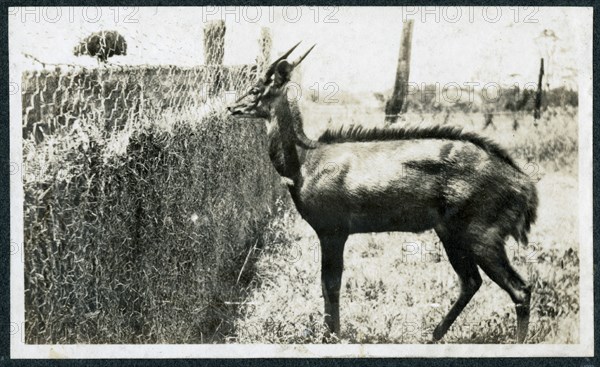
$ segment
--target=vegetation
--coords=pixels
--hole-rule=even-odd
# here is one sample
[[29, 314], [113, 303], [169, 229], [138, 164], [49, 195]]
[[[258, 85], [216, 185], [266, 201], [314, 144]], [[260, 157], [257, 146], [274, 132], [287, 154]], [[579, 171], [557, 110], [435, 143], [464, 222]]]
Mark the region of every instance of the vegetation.
[[250, 255], [269, 238], [268, 226], [275, 213], [277, 197], [280, 193], [265, 154], [264, 133], [254, 124], [236, 124], [215, 113], [201, 115], [170, 113], [151, 120], [129, 120], [123, 129], [108, 135], [94, 124], [78, 122], [67, 128], [57, 130], [37, 145], [33, 137], [24, 140], [24, 159], [28, 168], [24, 178], [26, 340], [30, 343], [195, 343], [217, 341], [230, 332], [238, 302], [244, 298], [244, 287], [250, 281], [256, 257]]

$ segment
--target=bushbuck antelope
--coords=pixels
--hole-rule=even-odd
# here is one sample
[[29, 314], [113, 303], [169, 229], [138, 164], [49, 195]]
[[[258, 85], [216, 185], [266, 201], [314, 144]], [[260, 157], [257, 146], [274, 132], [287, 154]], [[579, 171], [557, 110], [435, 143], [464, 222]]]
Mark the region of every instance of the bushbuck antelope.
[[302, 120], [298, 107], [288, 100], [285, 88], [291, 73], [312, 48], [293, 63], [286, 60], [297, 45], [272, 64], [258, 83], [227, 110], [233, 115], [265, 118], [267, 125], [270, 158], [276, 170], [288, 185], [289, 191], [298, 211], [316, 232], [320, 241], [322, 256], [321, 278], [325, 307], [325, 323], [330, 332], [340, 335], [339, 298], [343, 267], [343, 250], [348, 236], [355, 233], [401, 231], [419, 233], [433, 228], [443, 244], [450, 263], [459, 277], [461, 286], [458, 298], [433, 333], [434, 340], [441, 339], [482, 284], [478, 266], [496, 283], [509, 294], [516, 305], [518, 342], [523, 342], [527, 334], [530, 302], [530, 287], [510, 265], [503, 245], [509, 235], [526, 245], [529, 230], [536, 217], [537, 195], [535, 186], [503, 149], [491, 141], [476, 134], [449, 127], [411, 128], [364, 128], [355, 126], [327, 131], [315, 142], [304, 134]]

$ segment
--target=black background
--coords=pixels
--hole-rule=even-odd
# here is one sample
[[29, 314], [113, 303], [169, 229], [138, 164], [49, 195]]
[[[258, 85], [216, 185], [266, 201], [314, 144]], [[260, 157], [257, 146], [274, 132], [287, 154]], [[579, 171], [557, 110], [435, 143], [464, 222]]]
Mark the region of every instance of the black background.
[[[196, 0], [152, 1], [127, 0], [122, 2], [101, 0], [85, 1], [8, 1], [0, 0], [0, 37], [1, 41], [0, 54], [0, 85], [3, 90], [0, 94], [0, 230], [0, 366], [19, 366], [23, 365], [42, 366], [76, 366], [80, 365], [93, 366], [218, 366], [226, 365], [233, 366], [370, 366], [376, 367], [393, 366], [475, 366], [480, 367], [491, 366], [498, 367], [521, 366], [555, 366], [600, 367], [600, 360], [598, 356], [598, 335], [600, 335], [597, 321], [600, 317], [598, 304], [594, 304], [594, 333], [595, 339], [594, 358], [433, 358], [311, 359], [205, 359], [113, 360], [104, 359], [86, 360], [10, 360], [10, 207], [9, 174], [10, 165], [9, 152], [9, 94], [7, 89], [9, 83], [8, 36], [8, 8], [14, 6], [200, 6], [216, 5], [279, 6], [291, 5], [388, 6], [432, 5], [441, 6], [577, 6], [594, 7], [593, 56], [593, 86], [599, 85], [598, 50], [598, 33], [599, 9], [594, 1], [547, 1], [539, 2], [509, 1], [415, 1], [409, 2], [401, 1], [372, 0], [368, 1], [347, 0], [303, 1], [299, 2], [266, 0], [258, 1], [200, 1]], [[600, 256], [600, 245], [595, 244], [600, 236], [597, 224], [598, 214], [598, 182], [600, 167], [598, 160], [594, 159], [593, 185], [594, 189], [593, 215], [594, 227], [594, 270], [598, 268]], [[600, 97], [598, 90], [593, 88], [593, 115], [594, 119], [593, 142], [600, 141], [600, 134], [595, 126], [599, 115], [598, 101]], [[599, 274], [594, 271], [594, 294], [598, 297]], [[598, 144], [593, 144], [593, 151], [595, 159], [600, 153]], [[562, 347], [556, 344], [557, 351]]]

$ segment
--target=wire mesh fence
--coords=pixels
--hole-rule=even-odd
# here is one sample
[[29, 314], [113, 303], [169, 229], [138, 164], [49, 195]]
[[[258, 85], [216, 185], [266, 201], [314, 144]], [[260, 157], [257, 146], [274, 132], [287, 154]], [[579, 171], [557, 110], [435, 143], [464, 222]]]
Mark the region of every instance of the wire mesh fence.
[[252, 277], [255, 257], [248, 255], [268, 239], [280, 192], [266, 156], [266, 139], [257, 124], [233, 124], [221, 111], [227, 94], [242, 90], [255, 81], [258, 67], [254, 65], [225, 66], [221, 64], [222, 46], [222, 32], [209, 33], [205, 46], [218, 51], [206, 58], [213, 63], [196, 66], [122, 66], [100, 61], [96, 68], [68, 65], [47, 65], [41, 70], [25, 72], [22, 77], [24, 188], [25, 335], [26, 343], [195, 343], [218, 341], [230, 331], [235, 309], [230, 303], [239, 301]]
[[80, 42], [73, 51], [75, 55], [85, 55], [98, 58], [99, 66], [94, 68], [71, 65], [46, 64], [32, 56], [35, 61], [42, 64], [42, 70], [26, 71], [22, 78], [23, 138], [33, 135], [38, 143], [44, 135], [51, 134], [62, 127], [69, 127], [77, 120], [84, 120], [88, 123], [94, 123], [108, 131], [122, 128], [127, 120], [143, 118], [156, 118], [165, 111], [206, 110], [221, 106], [227, 95], [245, 89], [256, 80], [257, 72], [262, 69], [270, 56], [271, 39], [270, 32], [264, 28], [259, 39], [261, 54], [257, 58], [258, 64], [235, 65], [227, 66], [223, 65], [225, 49], [225, 22], [219, 21], [206, 24], [204, 31], [204, 64], [195, 66], [157, 65], [116, 65], [108, 63], [108, 57], [115, 55], [126, 55], [127, 46], [124, 39], [115, 31], [94, 33]]
[[226, 93], [234, 93], [247, 87], [256, 78], [256, 67], [249, 65], [233, 66], [229, 67], [208, 65], [188, 68], [173, 66], [147, 66], [88, 68], [58, 67], [53, 70], [43, 70], [24, 73], [22, 81], [23, 127], [23, 137], [26, 138], [33, 134], [38, 142], [45, 134], [51, 134], [61, 127], [69, 127], [77, 119], [98, 124], [108, 130], [122, 128], [127, 120], [143, 117], [152, 119], [167, 110], [184, 110], [206, 108], [208, 103], [226, 99]]

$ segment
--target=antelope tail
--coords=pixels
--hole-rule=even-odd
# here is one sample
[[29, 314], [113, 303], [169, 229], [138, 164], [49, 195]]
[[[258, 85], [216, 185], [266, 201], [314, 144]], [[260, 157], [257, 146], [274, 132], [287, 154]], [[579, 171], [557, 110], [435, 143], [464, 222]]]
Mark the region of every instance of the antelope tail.
[[527, 178], [527, 182], [523, 186], [521, 198], [518, 203], [514, 203], [520, 207], [516, 208], [520, 213], [517, 222], [511, 235], [519, 242], [524, 245], [528, 245], [528, 234], [531, 228], [531, 226], [535, 221], [537, 217], [538, 197], [535, 185]]

